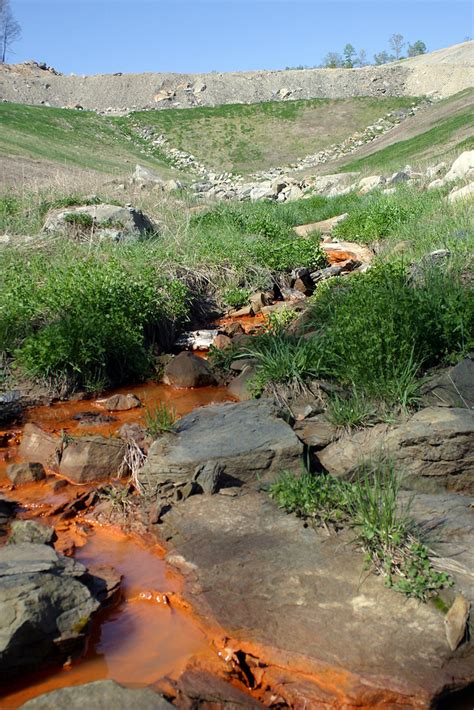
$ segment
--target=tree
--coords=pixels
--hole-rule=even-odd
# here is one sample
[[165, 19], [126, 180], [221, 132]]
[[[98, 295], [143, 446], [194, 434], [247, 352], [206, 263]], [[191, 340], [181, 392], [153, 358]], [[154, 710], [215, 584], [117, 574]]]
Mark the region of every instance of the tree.
[[412, 57], [424, 54], [427, 52], [427, 48], [424, 42], [420, 40], [418, 40], [411, 44], [408, 45], [408, 57]]
[[336, 52], [329, 52], [324, 59], [323, 66], [327, 68], [334, 68], [343, 67], [344, 63], [342, 56]]
[[356, 59], [354, 63], [358, 65], [356, 66], [362, 67], [367, 65], [367, 54], [365, 49], [361, 48], [358, 53], [357, 59]]
[[394, 60], [394, 57], [390, 55], [384, 50], [374, 55], [374, 60], [376, 65], [380, 65], [385, 64]]
[[0, 0], [0, 49], [1, 63], [5, 62], [8, 50], [11, 48], [12, 43], [20, 39], [21, 35], [21, 27], [14, 17], [10, 5], [10, 0]]
[[356, 57], [356, 51], [353, 45], [348, 42], [343, 49], [344, 61], [344, 66], [347, 68], [353, 68]]
[[396, 60], [400, 59], [405, 43], [403, 35], [396, 33], [389, 38], [389, 44], [395, 55]]

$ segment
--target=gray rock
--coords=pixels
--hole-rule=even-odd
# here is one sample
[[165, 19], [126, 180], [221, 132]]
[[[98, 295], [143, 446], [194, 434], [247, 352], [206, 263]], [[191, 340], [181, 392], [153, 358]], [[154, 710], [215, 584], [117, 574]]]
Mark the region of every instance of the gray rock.
[[61, 456], [63, 443], [60, 437], [45, 431], [37, 425], [33, 423], [27, 423], [24, 428], [21, 443], [19, 449], [19, 457], [25, 461], [35, 463], [39, 462], [49, 468], [56, 469]]
[[0, 548], [0, 665], [4, 674], [11, 675], [34, 669], [48, 662], [58, 662], [83, 648], [84, 634], [92, 614], [100, 607], [80, 578], [86, 573], [83, 565], [58, 554], [50, 546], [23, 543]]
[[188, 388], [208, 386], [216, 384], [216, 380], [213, 374], [210, 366], [206, 361], [190, 352], [184, 351], [171, 360], [164, 368], [163, 381], [166, 384]]
[[17, 485], [41, 480], [46, 477], [45, 471], [42, 463], [27, 462], [21, 463], [11, 464], [7, 466], [7, 475], [13, 484]]
[[450, 169], [443, 179], [443, 183], [445, 183], [460, 179], [465, 179], [474, 177], [474, 150], [469, 151], [464, 151], [452, 164]]
[[30, 700], [21, 706], [22, 710], [79, 710], [129, 710], [133, 708], [140, 710], [166, 710], [175, 707], [151, 689], [145, 688], [137, 689], [125, 688], [112, 680], [101, 680], [82, 685], [63, 688], [44, 694]]
[[255, 377], [257, 369], [254, 361], [244, 364], [238, 376], [232, 379], [228, 385], [229, 392], [237, 399], [242, 402], [251, 400], [253, 397], [251, 390], [251, 385], [252, 381]]
[[[157, 227], [144, 213], [131, 207], [122, 207], [115, 205], [99, 204], [97, 205], [89, 205], [51, 211], [47, 216], [43, 229], [46, 232], [66, 232], [89, 238], [94, 235], [111, 239], [117, 241], [136, 241], [143, 235], [157, 232]], [[81, 218], [90, 219], [90, 225], [83, 226], [78, 222]]]
[[146, 184], [164, 185], [165, 182], [161, 176], [154, 170], [141, 165], [137, 164], [134, 172], [131, 179], [131, 183]]
[[222, 482], [224, 471], [224, 466], [217, 462], [207, 462], [197, 468], [194, 476], [196, 481], [204, 493], [214, 494], [217, 493]]
[[466, 598], [461, 595], [457, 595], [445, 618], [446, 635], [449, 646], [453, 651], [457, 649], [459, 645], [463, 642], [467, 634], [467, 625], [469, 617], [470, 605]]
[[166, 434], [152, 444], [147, 461], [139, 474], [139, 480], [147, 488], [153, 490], [155, 486], [168, 480], [175, 482], [192, 480], [197, 467], [207, 463], [219, 463], [224, 467], [226, 476], [241, 482], [254, 482], [260, 477], [267, 480], [282, 470], [300, 470], [301, 464], [302, 445], [290, 427], [277, 416], [277, 410], [272, 400], [262, 400], [233, 404], [213, 405], [201, 408], [178, 420], [173, 434]]
[[469, 409], [474, 409], [474, 354], [471, 354], [452, 368], [445, 370], [431, 378], [421, 389], [423, 401], [426, 405], [432, 405], [454, 407], [465, 407]]
[[450, 490], [474, 494], [474, 412], [466, 409], [454, 408], [428, 407], [416, 413], [404, 424], [392, 428], [381, 423], [370, 429], [344, 435], [341, 439], [331, 444], [318, 453], [318, 458], [322, 466], [331, 474], [341, 477], [350, 477], [361, 462], [368, 459], [376, 458], [382, 454], [389, 455], [405, 474], [405, 483], [420, 489], [433, 490], [442, 486]]
[[105, 407], [108, 411], [127, 411], [141, 406], [141, 402], [139, 398], [133, 394], [129, 393], [127, 394], [116, 394], [106, 399], [103, 403]]
[[9, 544], [17, 544], [28, 543], [44, 545], [52, 545], [57, 538], [54, 529], [42, 523], [31, 520], [17, 520], [12, 522], [11, 527], [11, 534], [8, 540]]
[[[446, 642], [443, 615], [432, 605], [422, 604], [385, 587], [381, 578], [363, 571], [363, 555], [352, 546], [353, 533], [330, 535], [304, 526], [296, 517], [282, 512], [265, 496], [249, 491], [237, 497], [219, 495], [192, 498], [168, 513], [164, 519], [162, 534], [171, 541], [170, 561], [181, 561], [180, 568], [200, 592], [192, 597], [196, 610], [225, 627], [233, 629], [231, 649], [254, 654], [255, 648], [265, 649], [260, 658], [264, 674], [271, 673], [272, 663], [278, 668], [278, 680], [288, 668], [288, 685], [279, 684], [282, 694], [294, 692], [293, 698], [304, 698], [307, 707], [376, 706], [411, 707], [414, 698], [420, 698], [420, 706], [429, 707], [442, 691], [465, 687], [474, 681], [474, 647], [472, 643], [462, 646], [463, 654], [453, 655]], [[272, 686], [270, 677], [264, 675], [262, 683]], [[341, 677], [343, 673], [344, 690], [341, 695]], [[471, 553], [471, 576], [474, 571]], [[300, 673], [309, 681], [303, 683]], [[462, 496], [449, 496], [461, 501]]]
[[64, 449], [59, 469], [61, 474], [77, 483], [84, 483], [92, 481], [100, 481], [109, 479], [118, 475], [124, 466], [124, 459], [126, 446], [123, 440], [98, 436], [86, 436], [70, 441]]

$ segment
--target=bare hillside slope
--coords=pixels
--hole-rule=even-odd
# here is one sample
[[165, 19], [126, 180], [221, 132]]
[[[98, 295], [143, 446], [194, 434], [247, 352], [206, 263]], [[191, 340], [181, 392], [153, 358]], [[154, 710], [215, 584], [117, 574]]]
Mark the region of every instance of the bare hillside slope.
[[132, 109], [207, 106], [235, 103], [254, 103], [267, 101], [318, 98], [345, 98], [355, 96], [416, 96], [427, 94], [447, 97], [472, 85], [473, 73], [474, 43], [471, 41], [417, 57], [379, 67], [371, 66], [358, 69], [324, 69], [197, 74], [154, 73], [82, 76], [64, 76], [41, 68], [34, 62], [21, 65], [4, 66], [0, 68], [0, 100], [19, 103], [46, 104], [58, 107], [79, 105], [87, 109], [116, 112], [126, 112]]

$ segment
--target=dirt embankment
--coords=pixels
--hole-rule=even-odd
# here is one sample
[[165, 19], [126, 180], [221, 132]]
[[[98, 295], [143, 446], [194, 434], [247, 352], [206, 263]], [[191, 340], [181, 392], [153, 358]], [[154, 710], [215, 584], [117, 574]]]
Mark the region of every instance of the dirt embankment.
[[34, 63], [0, 67], [0, 100], [19, 103], [44, 104], [58, 107], [79, 105], [86, 109], [115, 112], [124, 112], [134, 109], [206, 106], [235, 103], [255, 103], [276, 100], [289, 100], [319, 98], [344, 98], [354, 96], [436, 95], [446, 97], [472, 85], [474, 42], [467, 42], [421, 56], [379, 67], [371, 66], [358, 69], [323, 69], [197, 74], [160, 73], [77, 76], [58, 75]]

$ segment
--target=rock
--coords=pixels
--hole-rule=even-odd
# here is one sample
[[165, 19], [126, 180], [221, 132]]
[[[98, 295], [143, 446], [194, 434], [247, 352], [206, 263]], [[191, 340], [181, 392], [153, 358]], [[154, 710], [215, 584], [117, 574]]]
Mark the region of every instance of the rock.
[[282, 470], [299, 470], [302, 446], [291, 428], [277, 416], [277, 410], [272, 400], [261, 400], [234, 404], [212, 405], [200, 408], [179, 420], [172, 435], [166, 434], [152, 444], [147, 461], [139, 474], [139, 480], [147, 488], [168, 481], [178, 482], [192, 480], [197, 467], [205, 463], [219, 463], [224, 467], [226, 476], [242, 483], [255, 481], [260, 478], [269, 480]]
[[84, 235], [89, 239], [92, 235], [117, 241], [136, 241], [143, 235], [157, 232], [157, 227], [147, 216], [140, 211], [130, 207], [129, 208], [106, 204], [99, 204], [65, 208], [49, 211], [43, 228], [43, 232], [60, 232], [65, 231], [75, 235]]
[[14, 485], [17, 485], [41, 480], [46, 477], [45, 471], [42, 463], [27, 462], [21, 463], [11, 464], [7, 466], [7, 475]]
[[[328, 535], [323, 531], [304, 527], [299, 519], [280, 510], [265, 495], [247, 491], [243, 496], [229, 497], [222, 495], [192, 498], [169, 512], [164, 519], [162, 533], [171, 546], [168, 559], [180, 559], [182, 572], [199, 592], [192, 597], [195, 610], [233, 633], [226, 646], [258, 673], [259, 687], [277, 689], [289, 707], [433, 707], [442, 693], [465, 687], [474, 681], [474, 645], [463, 646], [463, 653], [453, 655], [446, 642], [443, 615], [432, 605], [422, 604], [385, 587], [382, 577], [364, 572], [364, 555], [352, 546], [353, 532]], [[271, 705], [270, 694], [261, 700], [266, 707]]]
[[453, 367], [436, 374], [425, 383], [421, 389], [422, 401], [426, 406], [433, 405], [474, 409], [474, 354], [471, 354], [463, 360]]
[[295, 279], [292, 279], [291, 287], [296, 290], [300, 292], [307, 297], [313, 294], [315, 288], [315, 284], [313, 280], [309, 269], [299, 269]]
[[257, 201], [263, 199], [269, 199], [275, 196], [273, 189], [270, 184], [270, 186], [256, 186], [251, 188], [249, 195], [251, 201]]
[[92, 614], [98, 609], [99, 605], [81, 579], [86, 571], [83, 565], [59, 555], [51, 546], [21, 543], [0, 548], [0, 665], [5, 676], [13, 676], [29, 670], [35, 670], [49, 662], [59, 663], [68, 657], [82, 650], [88, 624]]
[[316, 450], [322, 449], [333, 441], [338, 438], [338, 429], [322, 416], [315, 416], [295, 423], [294, 430], [296, 434], [305, 445]]
[[461, 179], [474, 178], [474, 150], [463, 152], [453, 163], [450, 169], [442, 181], [445, 183]]
[[217, 462], [208, 462], [197, 467], [194, 476], [195, 480], [204, 493], [213, 494], [217, 493], [222, 483], [224, 471], [225, 469], [223, 465]]
[[411, 178], [411, 173], [404, 170], [401, 170], [394, 173], [389, 180], [389, 184], [392, 185], [401, 184], [399, 183], [408, 182]]
[[263, 710], [264, 706], [241, 689], [219, 677], [214, 673], [208, 672], [199, 667], [195, 668], [191, 667], [186, 668], [179, 678], [178, 685], [179, 691], [192, 701], [190, 705], [181, 705], [186, 707], [221, 710]]
[[343, 213], [343, 214], [335, 216], [331, 218], [317, 222], [294, 227], [294, 232], [299, 236], [307, 236], [316, 232], [320, 232], [322, 236], [329, 234], [332, 232], [335, 226], [346, 219], [349, 213]]
[[52, 545], [57, 539], [54, 529], [42, 523], [31, 520], [17, 520], [12, 522], [11, 527], [11, 534], [8, 540], [9, 544], [18, 544], [27, 543], [45, 545]]
[[444, 162], [440, 162], [433, 166], [429, 166], [426, 171], [426, 176], [431, 180], [442, 174], [446, 168], [446, 163]]
[[148, 688], [133, 689], [123, 687], [112, 680], [100, 680], [85, 684], [63, 688], [41, 695], [30, 700], [21, 706], [21, 710], [78, 710], [129, 710], [133, 708], [140, 710], [171, 710], [174, 706], [152, 690]]
[[102, 481], [118, 476], [124, 467], [124, 460], [126, 449], [125, 443], [121, 439], [108, 438], [100, 436], [85, 436], [68, 442], [64, 450], [60, 465], [60, 474], [77, 483], [85, 483], [93, 481]]
[[22, 437], [18, 453], [20, 458], [25, 461], [35, 463], [40, 462], [45, 466], [52, 469], [56, 469], [61, 457], [63, 443], [60, 437], [49, 433], [44, 430], [39, 426], [33, 423], [27, 423], [24, 428]]
[[339, 194], [344, 194], [352, 189], [354, 181], [358, 178], [359, 173], [355, 172], [347, 172], [321, 176], [315, 178], [312, 184], [312, 190], [318, 194], [324, 194], [328, 196], [335, 196]]
[[333, 242], [326, 242], [321, 246], [326, 253], [331, 264], [332, 263], [352, 259], [369, 265], [373, 261], [374, 254], [370, 248], [364, 245], [338, 240]]
[[297, 185], [294, 184], [289, 186], [284, 192], [287, 201], [299, 200], [303, 197], [304, 191]]
[[251, 384], [256, 374], [256, 365], [254, 361], [253, 363], [244, 364], [238, 376], [232, 379], [228, 386], [228, 390], [230, 394], [240, 401], [248, 401], [254, 398], [251, 391]]
[[439, 178], [438, 178], [429, 183], [427, 187], [428, 190], [441, 188], [445, 184], [443, 179]]
[[474, 195], [474, 182], [470, 182], [470, 183], [461, 188], [453, 189], [448, 196], [448, 200], [451, 204], [460, 200], [472, 199]]
[[126, 394], [116, 394], [106, 399], [103, 403], [104, 407], [109, 411], [127, 411], [141, 406], [141, 401], [136, 395], [130, 393]]
[[91, 424], [98, 425], [102, 424], [111, 423], [118, 420], [117, 418], [97, 411], [83, 411], [76, 414], [71, 417], [75, 421], [79, 421], [81, 425], [87, 426]]
[[224, 333], [229, 337], [233, 338], [236, 335], [245, 335], [245, 330], [242, 324], [237, 321], [233, 321], [226, 325], [224, 329]]
[[433, 490], [443, 486], [452, 491], [474, 494], [474, 412], [466, 409], [455, 408], [429, 407], [416, 413], [404, 424], [392, 427], [380, 423], [371, 429], [345, 435], [318, 453], [319, 463], [332, 475], [347, 478], [351, 476], [362, 461], [369, 459], [374, 459], [382, 453], [389, 456], [405, 475], [404, 480], [406, 485], [414, 486], [418, 490]]
[[232, 346], [232, 339], [228, 336], [224, 334], [218, 334], [214, 339], [212, 345], [215, 348], [219, 350], [224, 350], [231, 346]]
[[163, 191], [166, 192], [170, 192], [183, 189], [183, 187], [182, 183], [177, 180], [171, 179], [170, 179], [163, 184]]
[[164, 185], [165, 182], [161, 176], [155, 171], [150, 168], [145, 167], [137, 164], [134, 172], [131, 179], [132, 182], [141, 184], [146, 183], [156, 184], [160, 185]]
[[254, 314], [259, 313], [263, 307], [269, 305], [270, 302], [267, 296], [264, 292], [257, 292], [252, 294], [249, 299], [252, 310]]
[[165, 384], [188, 388], [208, 386], [216, 384], [216, 380], [209, 365], [206, 361], [191, 353], [184, 351], [177, 355], [169, 364], [165, 366], [163, 380]]
[[450, 650], [455, 651], [465, 638], [467, 631], [467, 625], [469, 618], [470, 605], [467, 599], [462, 595], [458, 594], [445, 617], [446, 636]]
[[359, 181], [358, 186], [359, 191], [361, 194], [365, 194], [375, 189], [380, 188], [385, 185], [386, 181], [385, 177], [378, 175], [374, 175], [367, 177], [363, 178]]
[[94, 597], [99, 601], [102, 606], [106, 606], [111, 604], [117, 602], [120, 596], [120, 589], [122, 581], [122, 575], [113, 567], [109, 565], [93, 564], [88, 567], [87, 573], [84, 578], [84, 582]]

